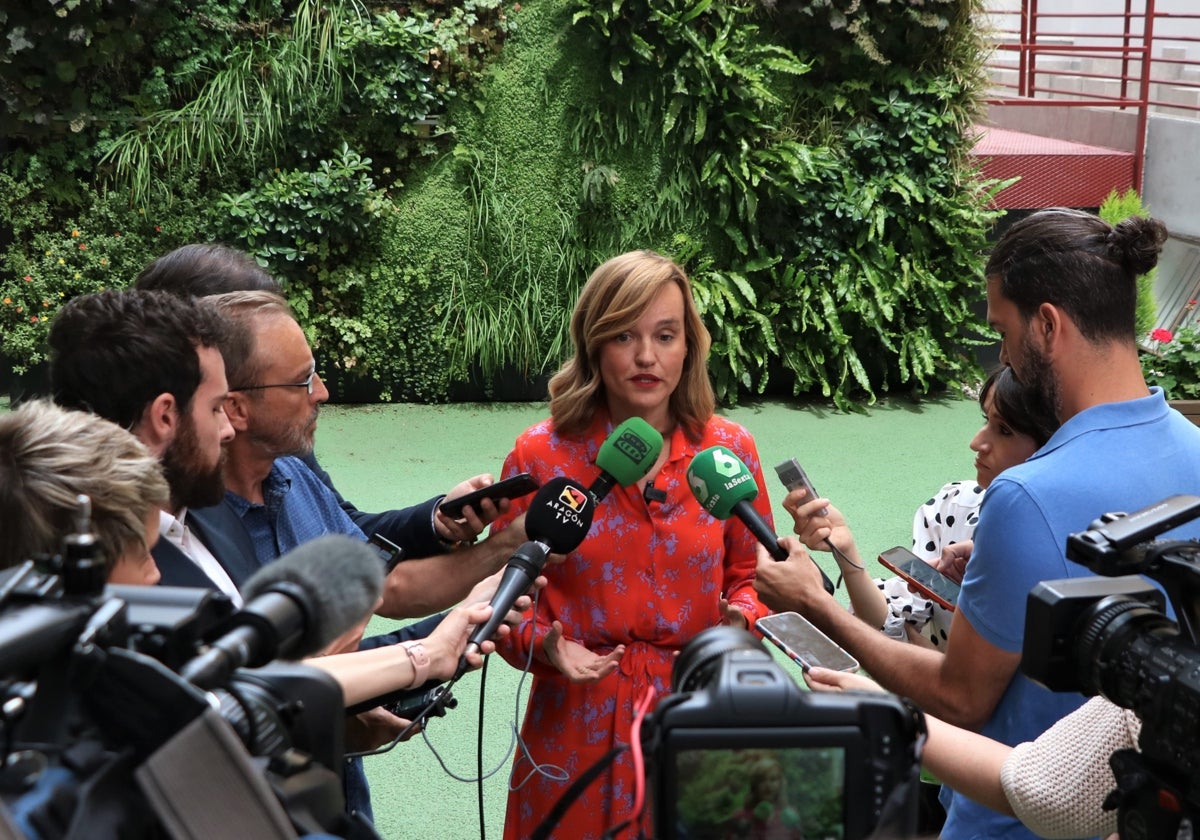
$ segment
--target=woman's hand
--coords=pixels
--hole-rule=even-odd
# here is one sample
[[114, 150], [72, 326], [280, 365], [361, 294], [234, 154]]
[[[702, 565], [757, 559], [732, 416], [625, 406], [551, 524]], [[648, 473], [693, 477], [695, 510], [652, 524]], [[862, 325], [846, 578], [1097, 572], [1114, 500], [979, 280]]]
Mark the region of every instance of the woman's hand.
[[[794, 519], [794, 532], [810, 550], [829, 551], [826, 539], [845, 553], [854, 549], [853, 537], [842, 513], [825, 498], [810, 499], [805, 488], [799, 488], [788, 493], [782, 504]], [[822, 510], [828, 511], [822, 515]]]
[[809, 687], [815, 691], [839, 692], [851, 690], [856, 691], [863, 691], [884, 692], [884, 689], [868, 677], [860, 674], [834, 670], [821, 667], [812, 667], [803, 673], [804, 678]]
[[749, 629], [749, 620], [741, 608], [731, 603], [726, 599], [722, 597], [719, 601], [720, 610], [722, 617], [721, 624], [744, 629]]
[[601, 656], [592, 652], [580, 643], [565, 638], [561, 622], [556, 620], [542, 641], [542, 650], [547, 661], [561, 672], [571, 683], [588, 683], [598, 681], [615, 671], [625, 650], [624, 645], [619, 645], [606, 655]]
[[967, 563], [973, 550], [973, 540], [966, 540], [952, 543], [943, 548], [940, 557], [931, 564], [944, 575], [954, 581], [961, 584], [965, 571]]

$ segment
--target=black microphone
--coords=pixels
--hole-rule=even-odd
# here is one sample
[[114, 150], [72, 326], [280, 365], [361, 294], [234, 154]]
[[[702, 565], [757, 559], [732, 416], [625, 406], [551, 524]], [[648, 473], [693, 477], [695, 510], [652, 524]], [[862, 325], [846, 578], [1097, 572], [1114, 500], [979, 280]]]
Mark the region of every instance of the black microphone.
[[[545, 483], [538, 491], [525, 515], [525, 532], [532, 538], [516, 550], [510, 559], [491, 602], [493, 613], [485, 623], [477, 626], [470, 636], [466, 652], [477, 652], [484, 641], [493, 635], [516, 600], [527, 591], [541, 571], [551, 553], [567, 553], [578, 547], [586, 536], [592, 522], [595, 499], [581, 484], [564, 477], [556, 477]], [[464, 655], [456, 677], [461, 675], [468, 667]]]
[[319, 652], [371, 612], [382, 592], [383, 572], [376, 553], [364, 543], [344, 535], [327, 535], [307, 542], [255, 573], [242, 588], [246, 606], [229, 618], [228, 629], [201, 654], [185, 664], [178, 673], [199, 688], [208, 689], [223, 685], [237, 668], [262, 666], [277, 658], [299, 659]]

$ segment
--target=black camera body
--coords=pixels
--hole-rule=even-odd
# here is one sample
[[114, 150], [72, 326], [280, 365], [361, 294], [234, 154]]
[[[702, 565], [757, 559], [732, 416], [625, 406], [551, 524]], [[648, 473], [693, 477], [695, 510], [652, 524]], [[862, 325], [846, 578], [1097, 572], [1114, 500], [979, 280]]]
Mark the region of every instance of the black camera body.
[[647, 721], [643, 736], [657, 839], [793, 836], [854, 840], [871, 836], [908, 837], [915, 831], [917, 783], [924, 723], [920, 712], [895, 696], [879, 693], [818, 693], [802, 691], [755, 638], [742, 630], [722, 626], [702, 632], [682, 650], [673, 671], [673, 693], [662, 700]]
[[[1152, 819], [1162, 832], [1145, 836], [1173, 836], [1181, 815], [1200, 815], [1200, 653], [1196, 631], [1200, 614], [1200, 541], [1153, 541], [1157, 535], [1200, 516], [1200, 497], [1179, 495], [1130, 514], [1108, 513], [1093, 522], [1088, 530], [1068, 537], [1067, 557], [1106, 577], [1044, 581], [1028, 594], [1022, 669], [1027, 676], [1055, 691], [1077, 691], [1089, 696], [1102, 695], [1113, 703], [1136, 713], [1142, 724], [1138, 751], [1119, 750], [1111, 760], [1119, 788], [1105, 805], [1122, 809], [1120, 820], [1123, 832], [1130, 813], [1148, 824]], [[1161, 583], [1166, 597], [1140, 574]], [[1175, 613], [1175, 620], [1165, 613], [1168, 598]], [[1164, 809], [1163, 803], [1174, 801], [1178, 805]]]
[[[209, 693], [191, 684], [177, 673], [225, 630], [234, 608], [226, 596], [209, 590], [162, 587], [103, 586], [102, 580], [76, 587], [69, 576], [45, 571], [44, 564], [27, 563], [0, 573], [0, 727], [5, 749], [0, 781], [0, 799], [34, 837], [164, 837], [159, 819], [170, 801], [138, 792], [167, 790], [166, 783], [143, 775], [165, 767], [172, 783], [190, 770], [196, 755], [177, 750], [172, 768], [160, 761], [204, 716], [220, 716], [207, 727], [232, 732], [219, 747], [231, 767], [262, 786], [238, 796], [271, 800], [262, 806], [303, 832], [350, 832], [346, 836], [375, 836], [344, 825], [341, 779], [344, 709], [339, 684], [322, 671], [295, 663], [273, 662], [261, 668], [236, 670], [228, 682]], [[206, 802], [197, 794], [202, 807], [221, 813], [228, 785]], [[101, 775], [121, 781], [108, 787], [95, 782]], [[216, 775], [215, 768], [197, 768], [195, 776]]]

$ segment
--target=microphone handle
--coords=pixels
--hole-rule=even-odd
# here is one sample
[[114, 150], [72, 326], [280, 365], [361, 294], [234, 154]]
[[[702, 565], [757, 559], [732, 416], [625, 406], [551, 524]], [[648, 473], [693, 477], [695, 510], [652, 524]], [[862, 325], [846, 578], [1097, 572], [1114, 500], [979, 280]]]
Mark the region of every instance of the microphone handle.
[[188, 661], [180, 670], [180, 677], [201, 689], [208, 690], [224, 685], [236, 669], [245, 666], [262, 646], [261, 632], [255, 626], [243, 625], [233, 629], [212, 643], [205, 652]]
[[[521, 545], [509, 560], [499, 585], [491, 601], [493, 613], [485, 623], [476, 627], [469, 638], [466, 651], [477, 652], [485, 641], [493, 636], [516, 600], [527, 591], [543, 568], [550, 553], [550, 547], [538, 541], [530, 541]], [[466, 671], [467, 666], [465, 654], [458, 669], [458, 675]]]
[[604, 470], [601, 470], [599, 475], [596, 477], [588, 488], [588, 493], [592, 496], [594, 503], [598, 505], [608, 494], [616, 484], [616, 478]]
[[788, 556], [787, 550], [778, 542], [778, 538], [753, 506], [747, 500], [743, 499], [736, 502], [733, 508], [734, 513], [768, 551], [772, 558], [777, 561], [785, 561]]
[[[771, 530], [755, 508], [746, 499], [737, 501], [733, 507], [733, 512], [747, 527], [751, 532], [766, 549], [773, 559], [780, 562], [786, 560], [788, 556], [787, 550], [779, 544], [777, 535]], [[830, 594], [834, 594], [835, 588], [833, 583], [819, 565], [817, 567], [821, 575], [823, 588]]]

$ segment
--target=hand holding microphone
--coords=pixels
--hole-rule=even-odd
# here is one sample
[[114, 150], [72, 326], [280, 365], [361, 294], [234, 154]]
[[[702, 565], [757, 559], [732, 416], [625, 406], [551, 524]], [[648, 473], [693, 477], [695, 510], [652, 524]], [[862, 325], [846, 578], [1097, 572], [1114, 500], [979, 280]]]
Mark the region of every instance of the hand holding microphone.
[[277, 658], [300, 659], [317, 653], [368, 615], [379, 600], [383, 585], [383, 571], [375, 552], [364, 543], [343, 535], [327, 535], [307, 542], [256, 572], [242, 588], [246, 606], [229, 618], [229, 628], [204, 651], [181, 667], [180, 676], [204, 690], [223, 685], [237, 668], [262, 666]]
[[[751, 503], [758, 496], [758, 488], [753, 474], [733, 452], [723, 446], [714, 446], [700, 452], [693, 458], [687, 472], [689, 486], [702, 507], [721, 521], [736, 515], [777, 562], [788, 558], [788, 551], [779, 544], [778, 538]], [[822, 585], [831, 595], [834, 591], [833, 582], [821, 570]]]
[[596, 499], [581, 485], [566, 477], [557, 477], [545, 483], [535, 495], [525, 516], [525, 532], [531, 539], [519, 547], [510, 559], [491, 602], [493, 612], [486, 622], [477, 626], [470, 637], [456, 677], [469, 667], [467, 657], [479, 652], [484, 641], [492, 637], [517, 599], [528, 590], [540, 573], [551, 553], [566, 553], [574, 550], [584, 539], [591, 525]]

